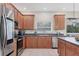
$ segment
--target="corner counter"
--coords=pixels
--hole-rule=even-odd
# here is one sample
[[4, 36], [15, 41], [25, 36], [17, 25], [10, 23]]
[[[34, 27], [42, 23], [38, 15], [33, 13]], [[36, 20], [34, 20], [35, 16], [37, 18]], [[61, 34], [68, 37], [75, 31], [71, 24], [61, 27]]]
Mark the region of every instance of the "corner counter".
[[79, 56], [79, 41], [77, 41], [76, 42], [75, 37], [59, 37], [58, 40], [58, 52], [60, 56]]
[[60, 39], [64, 40], [68, 42], [79, 46], [79, 41], [76, 41], [75, 37], [57, 37]]

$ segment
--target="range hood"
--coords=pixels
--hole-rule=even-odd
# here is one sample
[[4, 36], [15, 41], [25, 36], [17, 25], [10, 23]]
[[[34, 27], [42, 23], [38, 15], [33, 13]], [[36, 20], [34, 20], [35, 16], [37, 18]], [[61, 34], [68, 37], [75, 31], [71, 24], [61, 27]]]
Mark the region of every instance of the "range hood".
[[73, 17], [66, 18], [70, 20], [75, 20], [79, 19], [79, 18], [75, 17], [76, 16], [75, 13], [76, 13], [75, 10], [75, 3], [73, 3]]

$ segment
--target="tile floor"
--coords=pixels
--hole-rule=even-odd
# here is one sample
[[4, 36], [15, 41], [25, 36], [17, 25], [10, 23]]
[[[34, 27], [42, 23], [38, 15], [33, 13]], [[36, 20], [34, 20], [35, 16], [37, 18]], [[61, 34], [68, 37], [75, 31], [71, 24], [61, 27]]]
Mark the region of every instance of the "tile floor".
[[58, 56], [57, 49], [25, 49], [23, 53], [22, 52], [21, 56]]

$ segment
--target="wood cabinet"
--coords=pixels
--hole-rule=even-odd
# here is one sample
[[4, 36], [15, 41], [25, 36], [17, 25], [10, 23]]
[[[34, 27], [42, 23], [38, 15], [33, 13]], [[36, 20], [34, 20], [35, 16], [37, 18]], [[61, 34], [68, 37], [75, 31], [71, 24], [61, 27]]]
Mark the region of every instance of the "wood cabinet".
[[78, 46], [74, 44], [61, 39], [59, 39], [58, 42], [58, 52], [60, 56], [79, 56], [79, 46]]
[[58, 52], [60, 56], [65, 56], [65, 41], [64, 41], [60, 39], [59, 41], [58, 39]]
[[14, 11], [14, 18], [15, 20], [18, 24], [18, 29], [24, 29], [24, 19], [22, 14], [15, 8]]
[[18, 11], [18, 28], [21, 29], [22, 29], [22, 16]]
[[38, 46], [38, 40], [36, 36], [33, 37], [32, 35], [33, 41], [33, 48], [37, 48]]
[[31, 30], [35, 29], [34, 28], [34, 15], [24, 15], [24, 29]]
[[30, 35], [26, 37], [26, 43], [25, 41], [26, 48], [51, 48], [52, 46], [52, 42], [51, 44], [52, 40], [51, 42], [52, 38], [53, 37], [45, 36], [32, 36]]
[[25, 42], [26, 37], [24, 35], [23, 40], [23, 49], [27, 48], [26, 47], [25, 45], [26, 41]]
[[77, 46], [70, 43], [66, 42], [66, 56], [75, 56], [79, 55], [79, 52], [76, 51], [78, 51], [77, 48], [78, 50]]
[[51, 40], [52, 38], [48, 36], [39, 36], [38, 39], [39, 37], [38, 42], [38, 48], [51, 48], [52, 47], [51, 44], [52, 46], [51, 42], [53, 42]]
[[14, 13], [14, 17], [15, 21], [18, 21], [18, 12], [15, 8]]
[[6, 6], [6, 9], [12, 10], [14, 14], [13, 17], [14, 17], [13, 21], [14, 20], [18, 22], [18, 29], [24, 29], [24, 18], [20, 11], [16, 9], [16, 7], [9, 3], [5, 3], [4, 5]]
[[63, 30], [65, 27], [65, 15], [55, 15], [54, 18], [54, 29], [57, 30]]
[[15, 19], [18, 23], [18, 28], [20, 29], [24, 29], [24, 20], [23, 15], [16, 10], [15, 11]]
[[30, 36], [30, 35], [26, 37], [26, 41], [25, 44], [26, 48], [37, 48], [37, 37], [33, 36]]
[[76, 54], [74, 55], [79, 56], [79, 46], [77, 46], [75, 47], [76, 51], [75, 49]]
[[23, 31], [24, 29], [24, 19], [23, 15], [21, 15], [22, 19], [21, 18], [22, 24], [21, 22], [22, 26]]
[[26, 43], [25, 44], [26, 48], [32, 48], [33, 44], [33, 41], [30, 36], [27, 36], [26, 39]]

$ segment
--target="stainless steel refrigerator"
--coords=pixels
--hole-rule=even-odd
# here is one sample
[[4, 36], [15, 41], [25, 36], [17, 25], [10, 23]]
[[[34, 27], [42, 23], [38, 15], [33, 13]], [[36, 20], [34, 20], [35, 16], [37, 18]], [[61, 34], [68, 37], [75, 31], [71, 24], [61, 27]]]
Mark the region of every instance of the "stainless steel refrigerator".
[[5, 7], [5, 4], [0, 4], [0, 55], [3, 56], [12, 56], [14, 51], [13, 49], [13, 45], [14, 33], [14, 14], [13, 10], [11, 10]]

